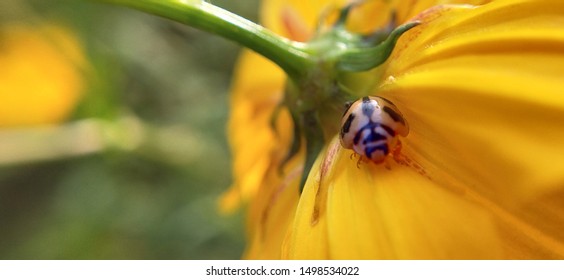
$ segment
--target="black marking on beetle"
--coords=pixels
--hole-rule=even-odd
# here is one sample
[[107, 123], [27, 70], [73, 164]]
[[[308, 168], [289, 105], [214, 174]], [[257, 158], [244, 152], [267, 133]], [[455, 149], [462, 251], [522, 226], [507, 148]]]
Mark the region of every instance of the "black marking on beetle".
[[387, 113], [394, 121], [399, 122], [404, 125], [405, 125], [405, 121], [401, 115], [393, 109], [391, 107], [385, 106], [383, 107], [383, 111]]
[[351, 124], [355, 117], [355, 115], [351, 113], [343, 125], [340, 133], [342, 139], [344, 136], [344, 134], [348, 133], [350, 129]]
[[370, 98], [368, 96], [364, 96], [362, 99], [362, 102], [365, 103], [369, 103], [370, 102]]
[[388, 155], [389, 152], [388, 145], [384, 143], [384, 144], [379, 145], [375, 146], [370, 146], [365, 148], [365, 155], [370, 158], [372, 158], [372, 153], [373, 153], [379, 150], [383, 152], [385, 154], [383, 155]]
[[390, 127], [386, 125], [382, 124], [379, 125], [382, 127], [391, 137], [392, 135], [392, 137], [396, 135], [396, 132]]
[[383, 97], [378, 97], [381, 99], [388, 103], [388, 104], [393, 105], [395, 104], [393, 103], [389, 100]]

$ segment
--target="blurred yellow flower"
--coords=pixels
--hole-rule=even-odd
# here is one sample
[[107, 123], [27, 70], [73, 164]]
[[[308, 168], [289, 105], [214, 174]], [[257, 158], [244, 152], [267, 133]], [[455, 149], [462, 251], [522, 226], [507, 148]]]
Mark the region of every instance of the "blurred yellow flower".
[[57, 25], [30, 26], [14, 24], [7, 24], [0, 27], [0, 127], [43, 124], [60, 122], [69, 116], [72, 112], [80, 98], [84, 83], [82, 74], [85, 64], [84, 54], [78, 41], [71, 32]]
[[[286, 108], [273, 118], [277, 105], [283, 100], [285, 74], [273, 64], [253, 53], [243, 52], [238, 66], [232, 93], [229, 135], [234, 158], [233, 168], [234, 184], [221, 200], [223, 211], [232, 211], [242, 202], [248, 202], [248, 247], [244, 257], [252, 259], [467, 259], [564, 258], [564, 113], [564, 2], [545, 0], [446, 1], [442, 0], [405, 1], [374, 1], [355, 7], [347, 23], [350, 29], [365, 32], [386, 24], [393, 10], [400, 24], [416, 18], [422, 23], [401, 37], [387, 63], [368, 73], [370, 87], [359, 87], [359, 95], [380, 95], [394, 102], [410, 123], [410, 133], [403, 141], [402, 155], [379, 165], [367, 162], [358, 167], [351, 150], [342, 149], [337, 135], [326, 145], [309, 174], [303, 193], [298, 193], [304, 155], [300, 154], [280, 168], [291, 142], [292, 123]], [[322, 13], [342, 6], [345, 1], [293, 1], [265, 0], [262, 12], [265, 27], [291, 39], [303, 41], [311, 37]]]

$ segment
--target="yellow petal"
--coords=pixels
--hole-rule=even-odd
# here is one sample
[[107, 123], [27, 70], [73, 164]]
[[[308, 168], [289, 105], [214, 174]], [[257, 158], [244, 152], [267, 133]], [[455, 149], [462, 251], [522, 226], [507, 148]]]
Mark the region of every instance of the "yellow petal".
[[391, 161], [386, 164], [377, 165], [369, 162], [362, 163], [357, 168], [357, 160], [351, 157], [352, 151], [343, 149], [335, 138], [322, 160], [315, 166], [300, 200], [292, 233], [286, 245], [287, 257], [300, 259], [308, 258], [357, 259], [391, 259], [500, 258], [502, 254], [501, 242], [497, 233], [495, 224], [489, 214], [478, 205], [464, 200], [464, 198], [441, 187], [415, 169]]
[[329, 16], [335, 16], [335, 12], [345, 4], [346, 0], [313, 0], [309, 1], [291, 0], [267, 0], [263, 2], [261, 9], [261, 21], [264, 26], [273, 31], [287, 38], [298, 41], [306, 41], [312, 37], [318, 27], [319, 23]]
[[435, 6], [453, 4], [457, 4], [478, 5], [487, 3], [492, 1], [490, 0], [410, 0], [393, 0], [390, 4], [391, 7], [388, 9], [396, 11], [399, 22], [404, 22], [419, 14], [427, 9], [431, 8]]
[[365, 33], [370, 33], [377, 29], [387, 25], [391, 18], [392, 13], [395, 13], [397, 24], [403, 24], [425, 10], [438, 5], [455, 4], [468, 4], [477, 5], [490, 2], [492, 0], [418, 0], [414, 1], [398, 0], [387, 1], [381, 0], [374, 0], [372, 1], [365, 1], [353, 9], [348, 24], [349, 29], [354, 32]]
[[300, 197], [293, 223], [289, 227], [287, 235], [283, 245], [282, 258], [287, 259], [330, 259], [329, 251], [327, 229], [326, 207], [327, 201], [327, 188], [320, 185], [322, 182], [326, 182], [327, 173], [333, 171], [330, 167], [338, 147], [332, 144], [327, 151], [322, 151], [320, 155], [312, 167], [302, 193]]
[[252, 200], [248, 210], [247, 223], [249, 243], [243, 257], [246, 259], [280, 259], [282, 254], [282, 244], [289, 227], [293, 220], [294, 214], [299, 197], [298, 188], [302, 170], [301, 165], [302, 156], [298, 156], [290, 162], [284, 172], [284, 176], [280, 176], [278, 170], [270, 170], [264, 183], [258, 191], [257, 195], [257, 199]]
[[[564, 208], [562, 204], [564, 200], [564, 190], [561, 189], [558, 191], [550, 193], [536, 199], [514, 211], [514, 216], [520, 218], [506, 219], [509, 222], [504, 222], [500, 220], [500, 230], [503, 235], [503, 239], [506, 240], [505, 245], [509, 258], [524, 259], [561, 259], [563, 258], [561, 241], [550, 238], [550, 236], [561, 236], [564, 231]], [[524, 228], [528, 234], [522, 234]], [[541, 224], [537, 221], [543, 221]], [[531, 226], [535, 224], [536, 228]]]
[[71, 32], [59, 26], [49, 25], [34, 28], [25, 26], [13, 25], [6, 25], [0, 31], [1, 44], [0, 49], [0, 99], [0, 126], [30, 125], [61, 122], [71, 114], [81, 96], [84, 80], [81, 72], [86, 63], [80, 44]]
[[[274, 0], [265, 0], [261, 10], [261, 20], [264, 25], [271, 30], [281, 35], [296, 41], [306, 41], [312, 37], [320, 28], [327, 27], [323, 25], [332, 24], [336, 20], [340, 10], [346, 5], [355, 2], [348, 0], [326, 0], [304, 1], [292, 0], [288, 1]], [[385, 1], [367, 1], [354, 7], [348, 20], [347, 25], [350, 30], [355, 32], [366, 33], [372, 32], [377, 28], [385, 25], [389, 20], [391, 13], [391, 8], [389, 3]]]
[[299, 154], [281, 169], [280, 165], [291, 143], [292, 131], [291, 119], [287, 110], [281, 110], [273, 123], [275, 109], [281, 101], [285, 79], [283, 72], [274, 64], [258, 55], [246, 50], [242, 55], [238, 64], [231, 97], [231, 114], [228, 126], [228, 133], [233, 156], [233, 171], [234, 183], [230, 190], [225, 194], [220, 202], [221, 211], [232, 212], [243, 202], [248, 202], [247, 233], [249, 242], [243, 257], [249, 259], [279, 259], [281, 254], [281, 244], [293, 214], [298, 199], [297, 186], [301, 173], [301, 161], [304, 156]]
[[245, 201], [254, 196], [264, 180], [267, 171], [271, 166], [273, 158], [281, 158], [279, 146], [286, 146], [290, 143], [289, 136], [291, 129], [289, 115], [281, 114], [279, 120], [279, 132], [275, 133], [272, 126], [273, 113], [282, 97], [282, 91], [285, 78], [284, 74], [276, 65], [260, 56], [249, 51], [245, 51], [242, 55], [238, 64], [231, 97], [231, 113], [228, 125], [228, 130], [230, 145], [233, 152], [233, 171], [234, 183], [231, 189], [222, 199], [220, 206], [224, 212], [234, 211], [241, 201]]
[[[554, 227], [554, 219], [547, 217], [546, 213], [556, 213], [563, 223], [564, 202], [542, 203], [546, 198], [561, 193], [564, 185], [564, 103], [561, 90], [564, 86], [564, 31], [559, 23], [564, 22], [564, 3], [553, 1], [505, 1], [501, 0], [479, 7], [445, 7], [428, 12], [423, 19], [424, 23], [400, 41], [387, 69], [388, 82], [378, 94], [389, 97], [402, 110], [412, 129], [404, 144], [412, 153], [407, 155], [418, 159], [433, 181], [462, 193], [470, 200], [482, 205], [494, 215], [500, 231], [511, 236], [508, 247], [517, 253], [515, 257], [526, 257], [522, 252], [545, 257], [564, 256], [564, 231], [546, 230]], [[524, 209], [537, 209], [529, 213]]]
[[427, 0], [413, 1], [397, 0], [389, 1], [381, 0], [365, 1], [339, 0], [324, 0], [306, 1], [292, 0], [288, 1], [274, 0], [267, 0], [263, 2], [261, 13], [261, 21], [264, 26], [285, 37], [298, 41], [306, 41], [312, 37], [317, 29], [322, 27], [321, 23], [325, 24], [333, 22], [337, 17], [339, 9], [351, 3], [357, 3], [347, 21], [347, 26], [351, 31], [361, 33], [369, 33], [387, 25], [394, 11], [396, 14], [398, 23], [403, 23], [423, 11], [436, 5], [461, 3], [468, 4], [483, 4], [492, 0]]

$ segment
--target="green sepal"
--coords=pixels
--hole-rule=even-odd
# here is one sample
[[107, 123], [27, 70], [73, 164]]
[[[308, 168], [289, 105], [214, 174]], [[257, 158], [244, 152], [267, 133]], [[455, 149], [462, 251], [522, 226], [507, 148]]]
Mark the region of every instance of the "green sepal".
[[367, 71], [385, 62], [392, 52], [399, 37], [404, 33], [419, 24], [416, 20], [415, 22], [410, 22], [400, 26], [390, 33], [387, 39], [374, 47], [352, 48], [340, 56], [337, 64], [337, 68], [342, 71], [356, 72], [363, 71]]

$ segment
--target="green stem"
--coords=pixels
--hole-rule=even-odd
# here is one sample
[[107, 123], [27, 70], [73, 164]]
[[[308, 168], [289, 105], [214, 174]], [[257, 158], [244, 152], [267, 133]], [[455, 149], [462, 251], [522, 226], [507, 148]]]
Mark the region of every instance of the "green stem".
[[301, 48], [299, 43], [289, 40], [274, 33], [268, 30], [263, 27], [218, 7], [203, 1], [183, 0], [103, 0], [101, 1], [127, 6], [189, 25], [196, 28], [219, 35], [223, 37], [234, 41], [257, 52], [280, 66], [289, 76], [298, 77], [302, 74], [308, 63], [308, 54]]

